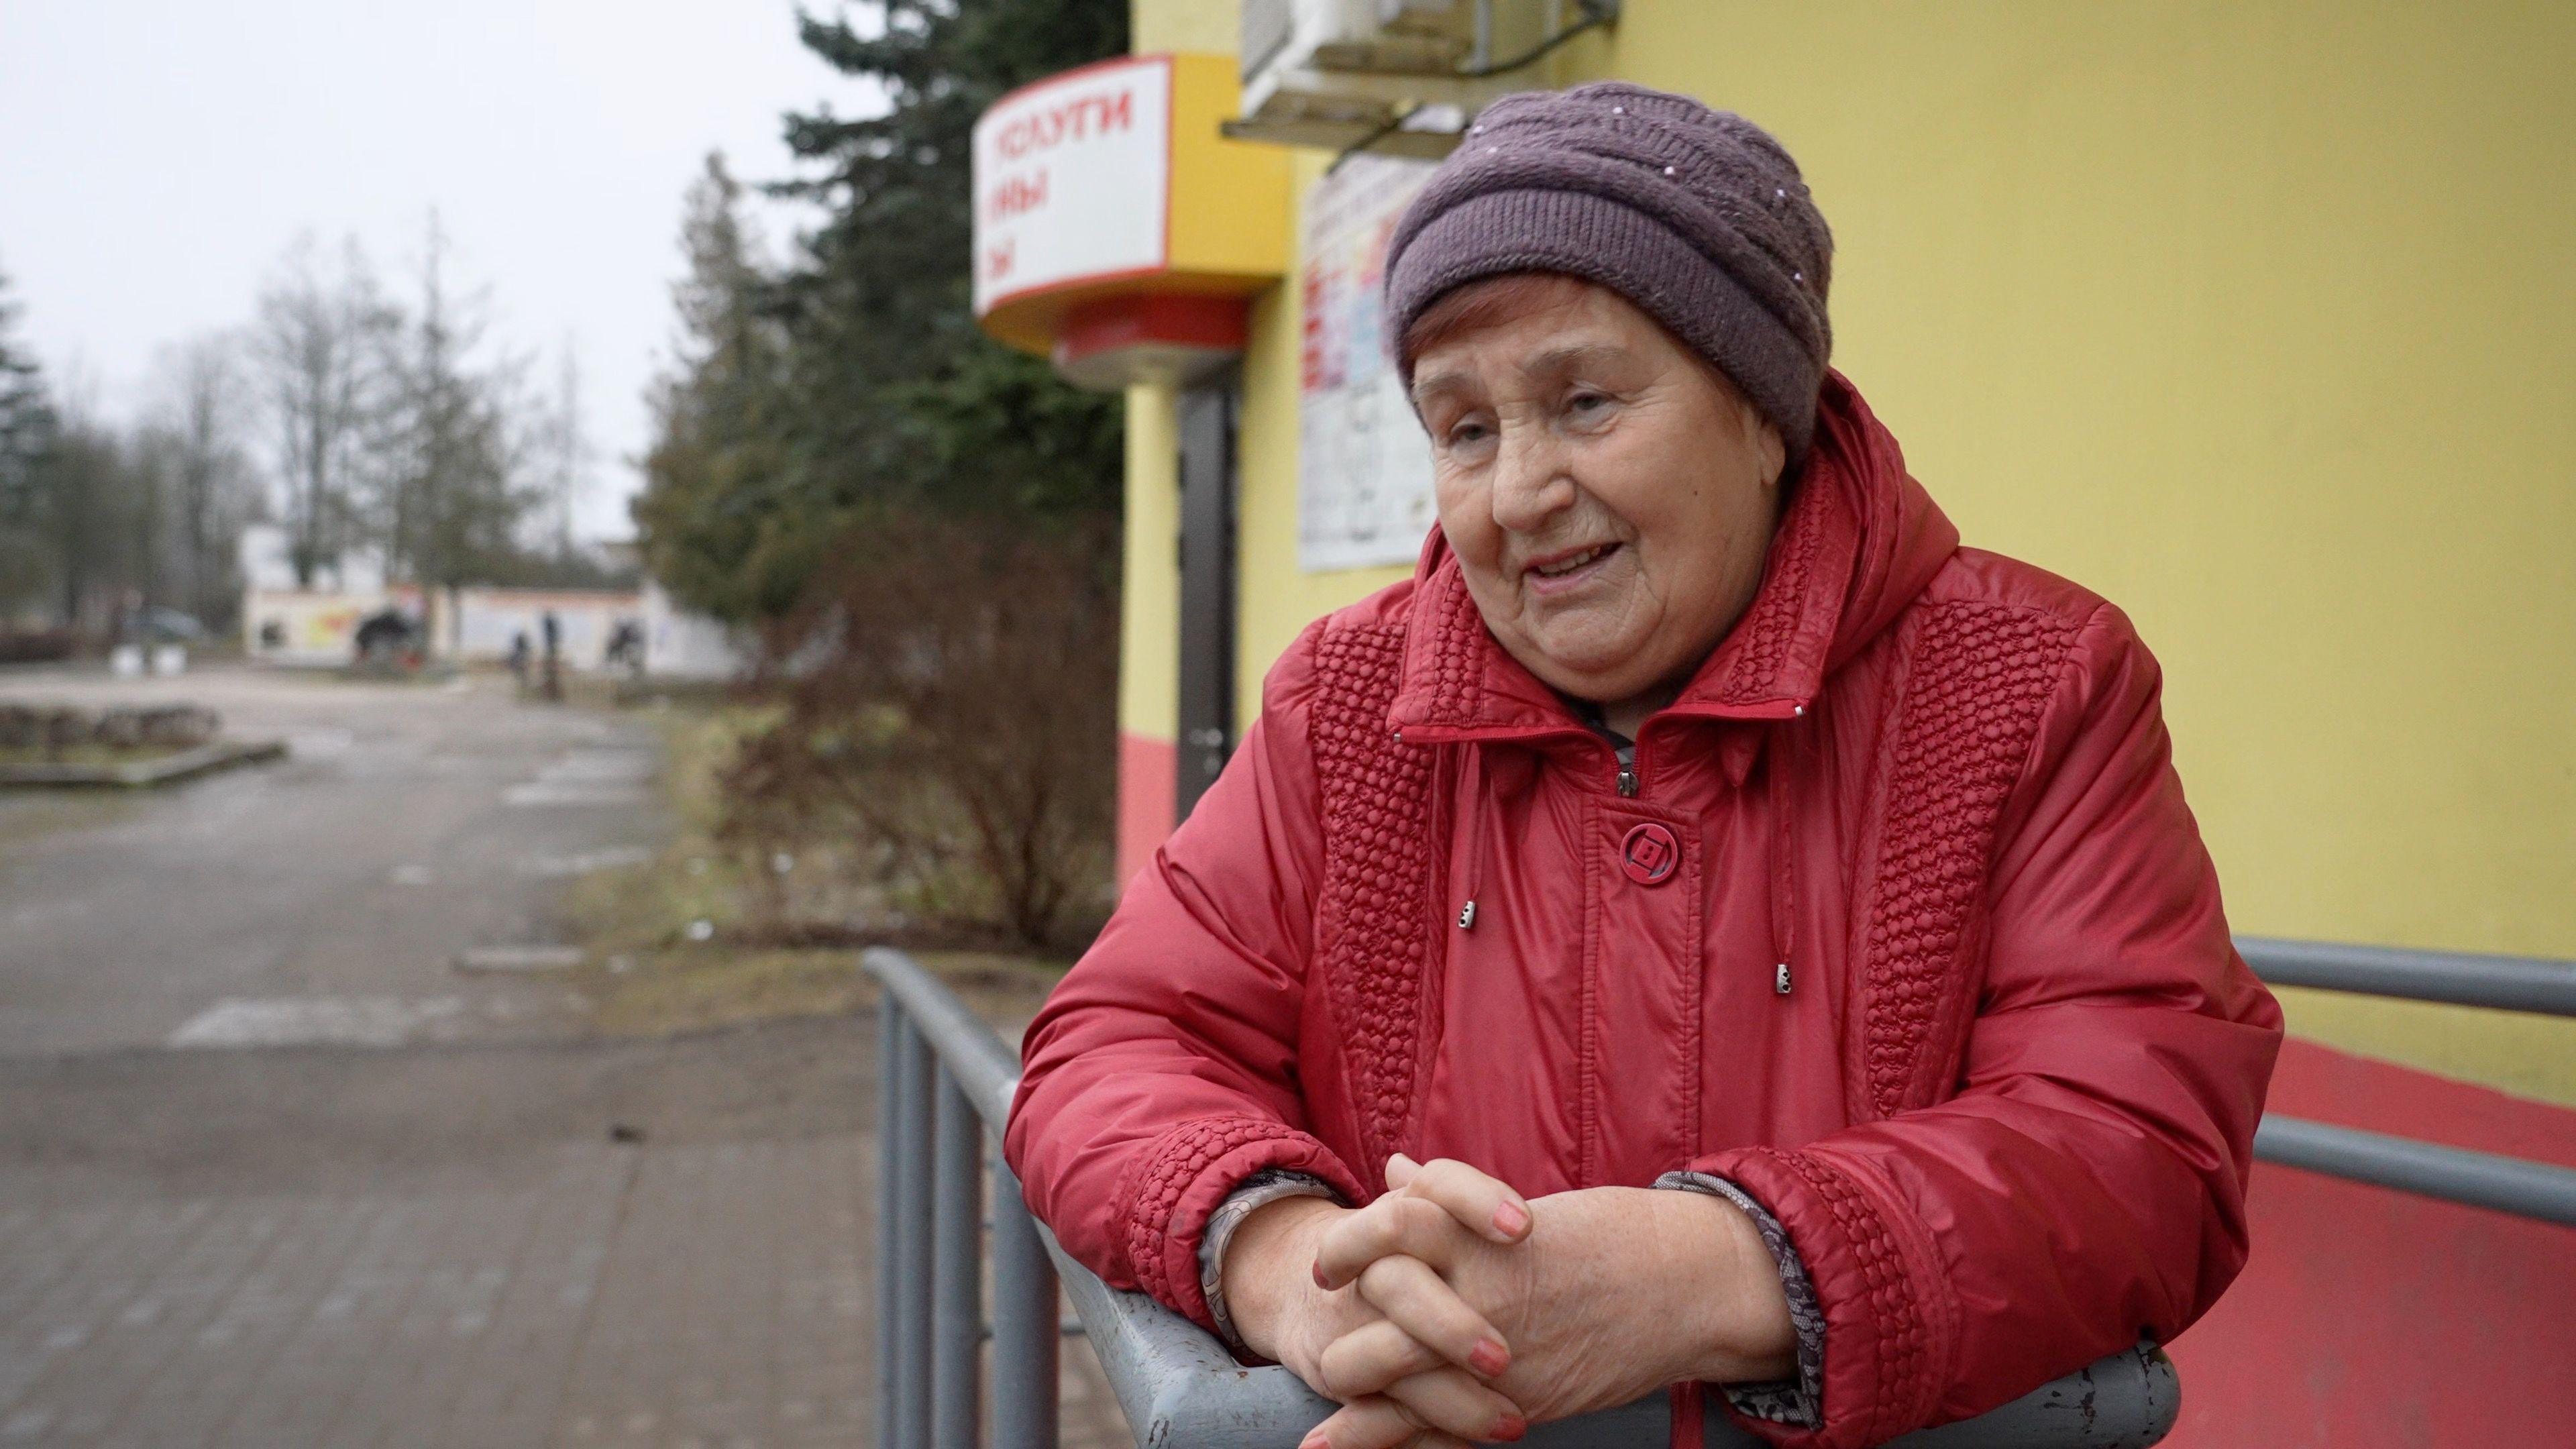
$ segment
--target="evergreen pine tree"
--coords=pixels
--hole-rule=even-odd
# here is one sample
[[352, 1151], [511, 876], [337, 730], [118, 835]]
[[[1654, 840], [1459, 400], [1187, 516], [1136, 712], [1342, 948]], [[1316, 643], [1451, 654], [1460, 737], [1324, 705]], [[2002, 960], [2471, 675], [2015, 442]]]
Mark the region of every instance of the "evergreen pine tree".
[[971, 131], [977, 116], [1010, 88], [1126, 49], [1125, 0], [878, 0], [871, 24], [802, 17], [802, 41], [828, 64], [886, 97], [881, 113], [855, 119], [817, 113], [788, 117], [788, 143], [816, 171], [771, 190], [820, 203], [826, 215], [779, 275], [762, 276], [743, 238], [737, 186], [715, 170], [692, 191], [687, 236], [691, 278], [679, 290], [685, 337], [680, 371], [655, 396], [661, 426], [635, 513], [653, 572], [691, 604], [735, 621], [775, 618], [790, 610], [862, 529], [877, 537], [890, 511], [979, 515], [1042, 531], [1066, 525], [1088, 540], [1119, 507], [1120, 401], [1063, 385], [1045, 364], [984, 338], [971, 316]]
[[20, 307], [10, 299], [8, 277], [0, 273], [0, 610], [13, 609], [44, 590], [50, 572], [44, 535], [47, 510], [41, 494], [44, 476], [41, 465], [59, 429], [37, 362], [13, 334]]

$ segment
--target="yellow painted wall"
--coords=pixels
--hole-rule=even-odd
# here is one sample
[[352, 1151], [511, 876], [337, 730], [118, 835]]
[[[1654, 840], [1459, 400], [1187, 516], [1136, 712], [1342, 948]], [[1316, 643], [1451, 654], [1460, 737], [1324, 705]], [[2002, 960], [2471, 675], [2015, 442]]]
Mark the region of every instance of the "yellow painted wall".
[[1170, 186], [1173, 199], [1166, 245], [1171, 269], [1213, 277], [1275, 279], [1287, 266], [1293, 252], [1293, 207], [1283, 149], [1222, 138], [1216, 128], [1240, 109], [1237, 65], [1230, 43], [1221, 54], [1175, 52]]
[[1905, 442], [1911, 461], [1970, 539], [2074, 576], [2126, 606], [2165, 662], [2176, 747], [2241, 924], [2267, 933], [2576, 956], [2576, 218], [2576, 5], [1705, 4], [1649, 0], [1629, 6], [1606, 58], [1612, 73], [1696, 93], [1770, 125], [1801, 160], [1837, 233], [1836, 356]]
[[[1642, 0], [1603, 48], [1603, 72], [1683, 90], [1762, 120], [1799, 156], [1837, 233], [1837, 361], [1867, 392], [1967, 538], [2074, 576], [2124, 605], [2164, 661], [2176, 752], [2241, 928], [2268, 934], [2576, 956], [2576, 285], [2575, 6], [1887, 4], [1721, 6]], [[2532, 1094], [2576, 1102], [2576, 1028], [2489, 1014], [2293, 992], [2291, 1022], [2305, 1036]]]
[[[1869, 397], [1968, 539], [2068, 574], [2123, 604], [2163, 660], [2176, 753], [2241, 929], [2263, 934], [2576, 957], [2576, 161], [2576, 4], [2142, 3], [1630, 0], [1614, 33], [1567, 47], [1550, 69], [1557, 84], [1613, 75], [1690, 92], [1770, 126], [1799, 158], [1837, 234], [1836, 361]], [[1401, 571], [1304, 576], [1294, 561], [1297, 324], [1294, 280], [1259, 303], [1245, 374], [1241, 677], [1248, 712], [1267, 664], [1307, 620]], [[2332, 1044], [2576, 1103], [2576, 1028], [2442, 1009], [2289, 993], [2294, 1028]], [[1139, 30], [1198, 23], [1235, 7], [1138, 4]], [[1323, 159], [1303, 156], [1295, 174], [1301, 196]]]
[[1179, 593], [1178, 543], [1180, 516], [1177, 397], [1169, 385], [1140, 385], [1127, 389], [1119, 722], [1121, 732], [1168, 742], [1177, 740], [1177, 696]]

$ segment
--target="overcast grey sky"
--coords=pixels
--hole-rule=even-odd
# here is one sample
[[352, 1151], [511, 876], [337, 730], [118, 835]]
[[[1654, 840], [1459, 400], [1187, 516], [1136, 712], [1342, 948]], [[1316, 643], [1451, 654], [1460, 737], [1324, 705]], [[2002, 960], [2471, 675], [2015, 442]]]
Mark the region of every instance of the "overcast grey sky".
[[[721, 148], [747, 180], [784, 174], [780, 113], [827, 101], [844, 113], [866, 109], [865, 96], [797, 44], [791, 0], [125, 0], [0, 0], [0, 264], [23, 311], [21, 331], [59, 382], [72, 369], [89, 379], [100, 412], [131, 416], [160, 345], [247, 320], [259, 282], [302, 230], [330, 245], [353, 233], [392, 287], [416, 264], [433, 204], [451, 243], [452, 283], [489, 285], [494, 337], [520, 350], [543, 350], [542, 380], [568, 333], [580, 359], [586, 422], [599, 456], [580, 518], [585, 534], [621, 537], [648, 421], [640, 398], [670, 338], [680, 196], [710, 148]], [[793, 218], [769, 219], [773, 248]]]

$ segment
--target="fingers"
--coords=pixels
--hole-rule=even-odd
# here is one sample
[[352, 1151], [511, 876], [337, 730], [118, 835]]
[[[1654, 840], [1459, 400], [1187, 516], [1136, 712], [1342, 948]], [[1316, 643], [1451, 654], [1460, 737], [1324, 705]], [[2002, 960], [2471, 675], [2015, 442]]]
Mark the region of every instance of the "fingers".
[[1393, 1400], [1380, 1396], [1368, 1396], [1351, 1400], [1310, 1431], [1301, 1441], [1298, 1449], [1404, 1449], [1416, 1443], [1425, 1430], [1406, 1415]]
[[1452, 1265], [1461, 1249], [1473, 1244], [1466, 1231], [1443, 1207], [1428, 1198], [1394, 1193], [1336, 1222], [1321, 1238], [1315, 1262], [1315, 1281], [1329, 1291], [1347, 1284], [1372, 1262], [1390, 1255], [1408, 1255], [1441, 1270]]
[[1511, 1364], [1508, 1344], [1490, 1322], [1463, 1300], [1444, 1278], [1416, 1257], [1398, 1256], [1381, 1257], [1364, 1268], [1357, 1280], [1360, 1296], [1412, 1339], [1448, 1363], [1473, 1369], [1489, 1377], [1499, 1377]]
[[1410, 1197], [1427, 1198], [1445, 1209], [1456, 1221], [1489, 1240], [1499, 1243], [1517, 1242], [1529, 1232], [1533, 1220], [1526, 1200], [1504, 1182], [1463, 1162], [1446, 1158], [1419, 1165], [1401, 1153], [1391, 1156], [1386, 1172], [1389, 1189]]
[[1327, 1346], [1319, 1358], [1320, 1388], [1327, 1396], [1345, 1402], [1384, 1392], [1389, 1385], [1411, 1375], [1449, 1366], [1449, 1362], [1388, 1320], [1380, 1318], [1344, 1334]]
[[1511, 1442], [1524, 1436], [1527, 1423], [1512, 1400], [1452, 1366], [1401, 1379], [1389, 1387], [1384, 1397], [1394, 1400], [1402, 1414], [1432, 1429], [1483, 1442]]
[[[1466, 1417], [1453, 1424], [1438, 1422], [1417, 1408], [1388, 1395], [1370, 1395], [1349, 1402], [1308, 1433], [1300, 1444], [1300, 1449], [1466, 1449], [1469, 1442], [1512, 1442], [1526, 1434], [1526, 1425], [1515, 1406], [1495, 1395], [1501, 1410], [1477, 1402]], [[1445, 1402], [1443, 1389], [1427, 1386], [1420, 1391], [1424, 1398]], [[1449, 1372], [1461, 1381], [1490, 1395], [1454, 1370]]]

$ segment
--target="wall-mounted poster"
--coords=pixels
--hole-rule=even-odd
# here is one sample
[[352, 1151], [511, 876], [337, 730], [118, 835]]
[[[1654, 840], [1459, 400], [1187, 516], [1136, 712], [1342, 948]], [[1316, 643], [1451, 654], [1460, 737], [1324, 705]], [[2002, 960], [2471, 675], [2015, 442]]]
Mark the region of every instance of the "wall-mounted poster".
[[1299, 565], [1308, 572], [1411, 562], [1435, 520], [1428, 444], [1387, 357], [1382, 304], [1383, 269], [1389, 235], [1401, 211], [1434, 168], [1428, 161], [1354, 154], [1317, 184], [1306, 201], [1302, 238], [1302, 324], [1299, 489]]

